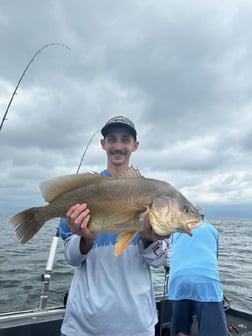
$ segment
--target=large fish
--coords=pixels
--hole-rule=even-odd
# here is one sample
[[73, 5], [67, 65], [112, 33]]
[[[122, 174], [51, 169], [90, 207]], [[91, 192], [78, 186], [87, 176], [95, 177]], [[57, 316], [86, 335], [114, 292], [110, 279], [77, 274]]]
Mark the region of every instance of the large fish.
[[10, 220], [15, 227], [17, 236], [22, 243], [26, 243], [38, 232], [45, 222], [53, 218], [66, 216], [66, 213], [72, 205], [85, 202], [90, 210], [91, 216], [89, 223], [89, 228], [93, 231], [99, 233], [120, 233], [115, 249], [115, 255], [121, 254], [138, 232], [142, 230], [145, 216], [149, 215], [150, 223], [156, 234], [164, 236], [176, 231], [185, 232], [192, 235], [191, 228], [199, 226], [201, 217], [199, 211], [174, 187], [168, 183], [163, 181], [143, 177], [137, 169], [130, 167], [126, 172], [119, 177], [106, 177], [96, 173], [88, 173], [69, 175], [58, 177], [40, 184], [40, 188], [44, 198], [49, 204], [44, 206], [31, 208], [19, 213], [14, 216]]

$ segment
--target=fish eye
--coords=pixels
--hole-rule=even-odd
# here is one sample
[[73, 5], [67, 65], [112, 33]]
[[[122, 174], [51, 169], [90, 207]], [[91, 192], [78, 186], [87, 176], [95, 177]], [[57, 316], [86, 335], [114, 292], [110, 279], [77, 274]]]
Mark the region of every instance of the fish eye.
[[190, 211], [191, 210], [187, 207], [184, 207], [184, 213], [189, 213]]

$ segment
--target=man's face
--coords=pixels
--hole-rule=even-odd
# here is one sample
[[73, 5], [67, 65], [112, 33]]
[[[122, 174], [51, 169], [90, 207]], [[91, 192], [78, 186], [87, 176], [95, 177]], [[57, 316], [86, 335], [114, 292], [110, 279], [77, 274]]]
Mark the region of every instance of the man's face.
[[101, 140], [102, 148], [106, 151], [108, 159], [112, 164], [117, 165], [121, 165], [129, 163], [131, 153], [135, 151], [138, 147], [138, 141], [135, 141], [132, 135], [126, 130], [122, 128], [116, 128], [116, 127], [111, 129], [105, 138]]

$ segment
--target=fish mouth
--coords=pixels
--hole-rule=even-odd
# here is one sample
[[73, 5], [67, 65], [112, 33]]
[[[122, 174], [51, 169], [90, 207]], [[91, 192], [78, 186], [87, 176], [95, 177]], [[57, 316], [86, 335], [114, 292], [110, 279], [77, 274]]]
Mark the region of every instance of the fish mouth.
[[194, 220], [193, 220], [189, 222], [188, 222], [187, 226], [188, 224], [191, 228], [195, 226], [194, 225], [200, 226], [201, 224], [201, 220], [200, 219], [196, 219]]
[[201, 225], [201, 221], [199, 220], [193, 220], [195, 221], [190, 221], [190, 222], [186, 224], [186, 231], [191, 237], [192, 235], [192, 228], [196, 228], [200, 226]]

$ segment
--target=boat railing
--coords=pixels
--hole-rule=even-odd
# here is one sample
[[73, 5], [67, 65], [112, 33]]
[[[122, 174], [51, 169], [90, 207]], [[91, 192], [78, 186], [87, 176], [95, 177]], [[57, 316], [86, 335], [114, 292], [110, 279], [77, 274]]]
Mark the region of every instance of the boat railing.
[[44, 274], [42, 274], [42, 286], [40, 299], [39, 308], [35, 310], [37, 311], [47, 311], [48, 309], [48, 298], [50, 282], [52, 272], [55, 259], [55, 257], [57, 249], [59, 237], [59, 228], [57, 228], [56, 233], [53, 237], [52, 240], [50, 248], [46, 266]]

